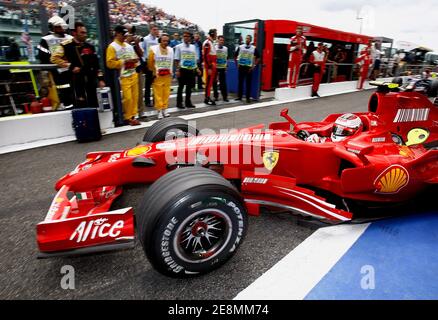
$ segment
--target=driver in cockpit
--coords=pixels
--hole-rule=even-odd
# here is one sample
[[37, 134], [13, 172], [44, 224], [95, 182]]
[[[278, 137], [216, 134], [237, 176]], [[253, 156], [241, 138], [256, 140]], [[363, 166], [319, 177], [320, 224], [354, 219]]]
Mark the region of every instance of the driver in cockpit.
[[330, 137], [322, 137], [315, 133], [308, 136], [305, 139], [306, 142], [315, 143], [336, 142], [340, 142], [357, 134], [363, 131], [363, 124], [361, 119], [356, 115], [349, 113], [341, 116], [337, 118], [333, 126], [332, 131]]

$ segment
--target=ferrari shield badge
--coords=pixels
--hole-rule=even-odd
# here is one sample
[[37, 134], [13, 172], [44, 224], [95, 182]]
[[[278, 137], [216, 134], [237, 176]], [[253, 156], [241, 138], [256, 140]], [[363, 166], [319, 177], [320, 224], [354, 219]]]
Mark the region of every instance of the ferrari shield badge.
[[264, 165], [267, 170], [272, 171], [275, 167], [277, 164], [279, 160], [279, 152], [277, 151], [265, 151], [263, 154], [263, 161]]

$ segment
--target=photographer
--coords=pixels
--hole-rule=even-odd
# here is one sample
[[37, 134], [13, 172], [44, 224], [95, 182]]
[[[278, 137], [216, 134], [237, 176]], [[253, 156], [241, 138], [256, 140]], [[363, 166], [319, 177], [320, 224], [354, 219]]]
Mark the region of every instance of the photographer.
[[145, 60], [143, 59], [144, 53], [141, 45], [143, 38], [136, 34], [136, 27], [129, 24], [125, 24], [124, 27], [129, 31], [126, 35], [126, 42], [130, 44], [133, 48], [139, 59], [140, 65], [136, 69], [138, 76], [138, 84], [139, 88], [138, 99], [138, 112], [139, 118], [144, 117], [145, 107], [143, 88], [145, 84], [145, 81], [143, 72], [147, 68]]

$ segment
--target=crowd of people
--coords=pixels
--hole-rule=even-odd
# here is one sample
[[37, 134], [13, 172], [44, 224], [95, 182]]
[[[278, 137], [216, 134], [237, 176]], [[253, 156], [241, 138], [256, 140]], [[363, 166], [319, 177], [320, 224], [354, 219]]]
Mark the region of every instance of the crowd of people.
[[[175, 35], [171, 45], [170, 35], [164, 33], [160, 34], [157, 25], [151, 25], [150, 34], [144, 38], [136, 36], [134, 25], [118, 25], [114, 31], [114, 40], [108, 47], [106, 57], [106, 64], [108, 68], [118, 70], [123, 98], [122, 103], [125, 123], [133, 126], [141, 124], [138, 119], [145, 116], [144, 108], [153, 107], [157, 110], [158, 120], [169, 116], [168, 110], [172, 79], [176, 78], [178, 82], [176, 105], [178, 109], [194, 108], [191, 98], [192, 91], [196, 84], [196, 78], [203, 76], [201, 84], [204, 90], [204, 104], [214, 106], [219, 99], [219, 90], [223, 101], [228, 102], [227, 82], [228, 50], [224, 43], [224, 36], [217, 36], [217, 29], [211, 29], [205, 41], [200, 45], [200, 35], [187, 30], [183, 32], [182, 41]], [[235, 52], [235, 58], [239, 73], [239, 87], [237, 100], [242, 100], [243, 92], [243, 82], [246, 81], [246, 100], [250, 103], [251, 91], [252, 72], [259, 62], [260, 56], [252, 42], [252, 36], [246, 36], [246, 43], [241, 45]], [[185, 98], [183, 104], [183, 93], [185, 89]], [[151, 86], [153, 90], [153, 99], [151, 95]], [[145, 81], [141, 80], [144, 75]], [[143, 97], [143, 87], [145, 88]]]
[[[179, 109], [194, 108], [191, 98], [192, 91], [198, 83], [198, 89], [204, 90], [204, 104], [215, 105], [221, 93], [223, 101], [228, 102], [227, 76], [228, 58], [228, 50], [223, 36], [217, 36], [217, 29], [211, 29], [202, 43], [200, 33], [187, 30], [182, 33], [182, 41], [174, 34], [172, 42], [169, 35], [161, 32], [157, 25], [150, 24], [150, 34], [144, 37], [137, 35], [135, 25], [125, 24], [116, 26], [113, 32], [113, 41], [106, 49], [106, 68], [117, 70], [122, 94], [123, 117], [126, 124], [134, 126], [140, 124], [139, 119], [146, 117], [148, 108], [156, 108], [159, 119], [169, 116], [168, 110], [172, 79], [176, 79], [178, 83], [177, 99], [175, 107]], [[103, 74], [99, 67], [98, 58], [94, 46], [87, 42], [87, 29], [83, 23], [76, 22], [73, 30], [67, 35], [67, 26], [64, 20], [57, 15], [48, 20], [52, 31], [42, 38], [38, 50], [41, 63], [54, 63], [59, 67], [51, 72], [52, 100], [57, 101], [63, 109], [87, 107], [97, 107], [96, 88], [105, 86]], [[242, 100], [244, 93], [244, 82], [246, 86], [246, 101], [251, 102], [252, 74], [260, 59], [260, 54], [252, 43], [252, 38], [249, 34], [233, 54], [238, 68], [238, 79], [239, 87], [237, 100]], [[185, 88], [185, 98], [183, 104], [183, 92]]]
[[[166, 13], [163, 9], [150, 5], [142, 3], [137, 0], [108, 0], [110, 13], [111, 24], [123, 24], [128, 23], [136, 25], [148, 25], [153, 22], [161, 27], [172, 27], [178, 29], [199, 29], [195, 23], [191, 22], [184, 18], [178, 17], [172, 14]], [[77, 0], [61, 0], [57, 1], [51, 0], [3, 0], [3, 2], [20, 5], [42, 5], [46, 10], [49, 17], [59, 13], [60, 8], [66, 5], [73, 5]], [[3, 8], [3, 13], [0, 9], [0, 16], [5, 16], [17, 19], [22, 19], [22, 12], [18, 9], [9, 9]], [[36, 23], [38, 22], [38, 15], [36, 10], [34, 15], [30, 14], [30, 19]]]
[[[297, 88], [300, 73], [311, 73], [313, 78], [312, 97], [319, 97], [318, 90], [323, 77], [327, 70], [326, 66], [328, 63], [332, 64], [331, 73], [329, 76], [334, 81], [345, 81], [345, 77], [343, 80], [338, 80], [339, 74], [345, 75], [348, 67], [351, 61], [359, 66], [359, 72], [358, 89], [362, 89], [366, 80], [375, 80], [382, 75], [382, 60], [384, 53], [378, 43], [370, 41], [368, 45], [360, 52], [358, 57], [352, 57], [352, 50], [348, 51], [345, 47], [340, 44], [329, 46], [323, 43], [318, 43], [316, 47], [313, 42], [308, 43], [307, 39], [303, 33], [303, 29], [300, 25], [296, 30], [296, 34], [290, 40], [290, 44], [288, 45], [289, 57], [288, 76], [287, 83], [290, 88]], [[398, 76], [401, 59], [398, 51], [386, 62], [385, 76]], [[305, 64], [305, 68], [301, 69], [302, 64]]]
[[154, 6], [148, 5], [135, 0], [109, 0], [110, 12], [110, 19], [113, 24], [123, 24], [128, 23], [136, 25], [148, 25], [153, 23], [161, 27], [172, 27], [178, 29], [184, 29], [189, 28], [198, 29], [198, 26], [184, 18], [177, 17], [174, 15], [167, 13], [163, 10]]
[[[211, 29], [203, 43], [198, 32], [184, 31], [181, 39], [178, 33], [171, 36], [161, 32], [158, 25], [153, 24], [149, 25], [150, 33], [145, 37], [136, 34], [136, 26], [132, 24], [125, 24], [116, 26], [113, 34], [114, 38], [106, 52], [106, 67], [117, 70], [122, 93], [123, 116], [126, 124], [139, 125], [139, 119], [146, 117], [148, 108], [156, 108], [159, 120], [170, 115], [168, 111], [172, 80], [176, 79], [178, 83], [177, 97], [175, 107], [179, 109], [194, 108], [191, 98], [192, 91], [197, 84], [199, 89], [204, 89], [204, 104], [215, 105], [220, 93], [223, 101], [228, 102], [227, 71], [229, 53], [223, 36], [218, 36], [216, 29]], [[55, 16], [49, 20], [53, 32], [43, 38], [39, 48], [41, 62], [45, 63], [49, 61], [58, 65], [58, 70], [53, 73], [53, 80], [59, 94], [59, 101], [66, 107], [97, 106], [96, 87], [104, 85], [102, 72], [99, 68], [96, 52], [93, 46], [86, 42], [86, 27], [82, 24], [76, 24], [71, 36], [66, 34], [67, 26], [62, 18]], [[328, 62], [341, 63], [346, 60], [346, 55], [340, 46], [331, 54], [329, 48], [323, 43], [318, 43], [316, 47], [309, 46], [300, 26], [288, 47], [290, 53], [289, 70], [288, 75], [289, 87], [293, 88], [297, 86], [300, 67], [304, 60], [311, 66], [313, 76], [312, 97], [319, 97], [318, 90]], [[246, 101], [251, 102], [252, 77], [253, 71], [260, 60], [260, 54], [252, 43], [252, 37], [248, 35], [243, 43], [238, 46], [233, 53], [238, 69], [238, 86], [237, 101], [242, 100], [245, 86]], [[362, 90], [365, 79], [377, 77], [379, 73], [381, 52], [371, 43], [367, 48], [363, 50], [354, 62], [360, 65], [360, 76], [358, 88]], [[186, 97], [183, 102], [183, 91]], [[79, 51], [82, 57], [77, 57]]]

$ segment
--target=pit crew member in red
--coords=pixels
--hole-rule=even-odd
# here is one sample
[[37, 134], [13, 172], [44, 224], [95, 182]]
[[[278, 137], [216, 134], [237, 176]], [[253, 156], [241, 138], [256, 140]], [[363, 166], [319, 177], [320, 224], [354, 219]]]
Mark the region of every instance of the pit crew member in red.
[[313, 80], [312, 93], [311, 97], [319, 97], [318, 90], [324, 73], [326, 60], [326, 53], [324, 52], [323, 43], [319, 43], [317, 49], [318, 50], [313, 51], [313, 52], [310, 57], [310, 63], [313, 64], [314, 68]]
[[300, 70], [300, 66], [303, 60], [303, 55], [305, 55], [307, 50], [306, 38], [303, 34], [303, 29], [300, 25], [296, 30], [296, 35], [290, 39], [290, 44], [288, 45], [289, 57], [288, 78], [287, 78], [290, 88], [296, 88], [299, 76]]
[[360, 65], [360, 76], [358, 80], [358, 86], [357, 88], [362, 91], [364, 83], [368, 77], [370, 65], [372, 64], [371, 52], [369, 47], [368, 47], [361, 51], [360, 55], [355, 61], [355, 63], [359, 63]]
[[208, 105], [216, 105], [216, 103], [210, 98], [212, 86], [216, 78], [217, 66], [217, 61], [215, 43], [217, 36], [217, 29], [209, 29], [209, 35], [203, 44], [203, 55], [205, 78], [205, 98], [204, 103]]

